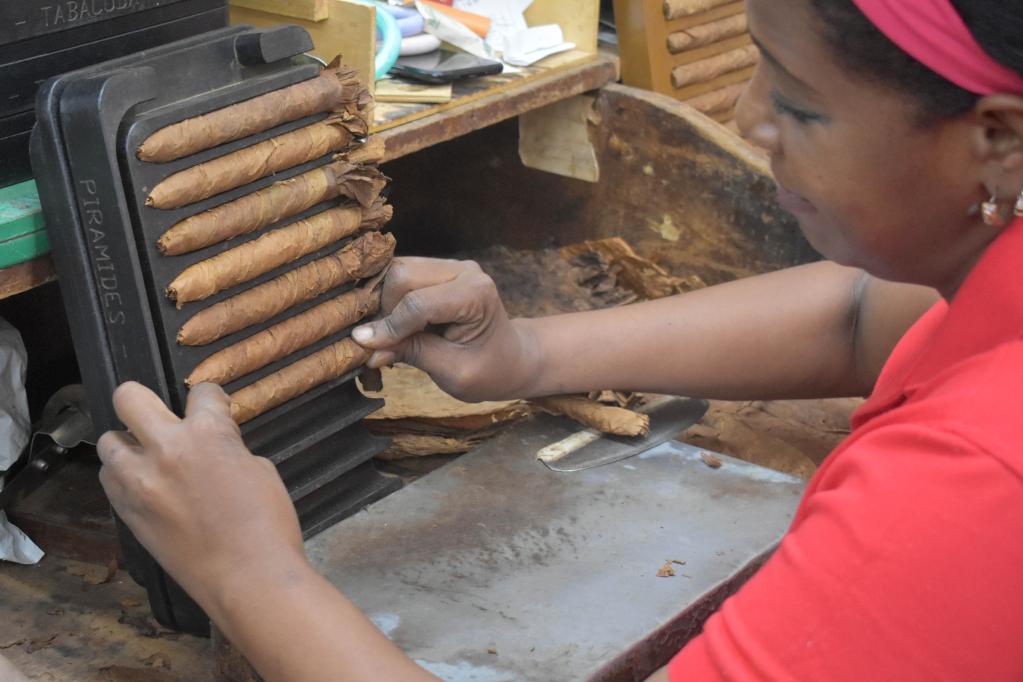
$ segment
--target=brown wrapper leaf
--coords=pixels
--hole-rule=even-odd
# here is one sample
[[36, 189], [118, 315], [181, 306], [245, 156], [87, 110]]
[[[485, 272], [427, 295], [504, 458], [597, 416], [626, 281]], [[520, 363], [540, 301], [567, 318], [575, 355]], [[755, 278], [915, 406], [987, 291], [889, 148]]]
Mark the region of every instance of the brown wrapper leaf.
[[563, 415], [602, 433], [621, 436], [646, 436], [649, 432], [649, 416], [626, 409], [601, 404], [582, 396], [554, 396], [535, 399], [531, 401], [545, 411], [554, 415]]
[[379, 310], [382, 275], [379, 275], [364, 286], [336, 297], [262, 331], [240, 342], [213, 354], [198, 365], [184, 382], [189, 386], [207, 382], [225, 385], [252, 372], [267, 366], [297, 351], [343, 330]]
[[336, 116], [192, 167], [169, 176], [154, 187], [146, 200], [146, 205], [161, 209], [178, 208], [216, 195], [273, 174], [313, 160], [348, 146], [355, 137], [365, 135], [368, 130], [366, 122], [360, 118]]
[[196, 117], [185, 120], [159, 130], [144, 141], [138, 149], [138, 159], [148, 162], [168, 162], [270, 129], [278, 125], [325, 111], [344, 111], [355, 116], [365, 109], [370, 95], [359, 81], [354, 70], [346, 66], [324, 70], [318, 77], [287, 87]]
[[343, 196], [357, 200], [364, 208], [372, 205], [386, 184], [387, 178], [377, 169], [354, 164], [346, 160], [341, 160], [270, 186], [190, 217], [174, 225], [161, 236], [156, 244], [161, 252], [170, 256], [186, 254], [258, 230], [306, 210], [320, 202]]
[[396, 242], [393, 235], [370, 231], [329, 256], [315, 260], [278, 277], [200, 311], [183, 325], [177, 336], [178, 343], [185, 345], [204, 345], [247, 327], [267, 320], [295, 305], [312, 299], [343, 284], [375, 275], [391, 261]]
[[167, 296], [181, 308], [184, 303], [205, 299], [219, 292], [253, 279], [274, 269], [318, 250], [362, 230], [378, 229], [390, 219], [393, 211], [381, 198], [378, 204], [367, 210], [355, 205], [337, 207], [308, 218], [269, 232], [251, 241], [190, 266], [175, 278], [167, 288]]
[[232, 394], [231, 415], [238, 424], [242, 424], [322, 384], [344, 375], [363, 365], [369, 358], [372, 352], [360, 346], [350, 339], [346, 338], [306, 357]]

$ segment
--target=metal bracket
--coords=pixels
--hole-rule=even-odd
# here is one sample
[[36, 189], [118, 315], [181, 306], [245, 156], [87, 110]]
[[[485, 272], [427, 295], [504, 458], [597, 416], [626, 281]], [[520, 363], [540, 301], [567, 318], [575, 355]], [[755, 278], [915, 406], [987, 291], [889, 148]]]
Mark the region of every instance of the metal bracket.
[[37, 488], [43, 481], [66, 463], [68, 451], [84, 442], [90, 442], [93, 432], [93, 425], [83, 386], [76, 384], [59, 389], [46, 403], [42, 418], [36, 427], [18, 465], [7, 474], [5, 485], [0, 492], [0, 510], [5, 509], [15, 501], [22, 498]]

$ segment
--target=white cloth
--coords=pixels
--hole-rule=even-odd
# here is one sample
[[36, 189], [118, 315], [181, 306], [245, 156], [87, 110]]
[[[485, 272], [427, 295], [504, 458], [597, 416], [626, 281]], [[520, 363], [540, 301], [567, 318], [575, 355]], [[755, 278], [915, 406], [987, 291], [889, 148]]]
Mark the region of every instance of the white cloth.
[[[31, 425], [25, 389], [27, 354], [19, 332], [4, 320], [0, 318], [0, 475], [12, 466], [28, 443], [31, 433]], [[21, 531], [8, 521], [4, 513], [0, 511], [0, 559], [25, 564], [36, 564], [43, 556], [43, 551]]]

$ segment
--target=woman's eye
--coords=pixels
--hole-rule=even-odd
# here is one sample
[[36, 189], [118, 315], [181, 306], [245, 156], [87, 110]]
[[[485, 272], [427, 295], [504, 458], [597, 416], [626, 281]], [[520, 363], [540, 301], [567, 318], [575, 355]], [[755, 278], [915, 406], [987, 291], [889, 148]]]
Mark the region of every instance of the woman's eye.
[[786, 101], [776, 92], [772, 92], [770, 96], [773, 107], [778, 114], [790, 116], [799, 123], [804, 124], [823, 121], [824, 117], [818, 114], [806, 111], [798, 108], [790, 104]]

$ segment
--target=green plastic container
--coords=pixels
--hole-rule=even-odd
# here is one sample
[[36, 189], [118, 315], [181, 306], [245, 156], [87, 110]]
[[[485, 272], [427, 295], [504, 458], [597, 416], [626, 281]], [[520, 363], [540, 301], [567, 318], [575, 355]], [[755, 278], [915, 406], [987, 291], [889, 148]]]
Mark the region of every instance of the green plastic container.
[[50, 244], [46, 230], [35, 181], [30, 180], [0, 189], [0, 268], [4, 268], [31, 260], [50, 252]]

